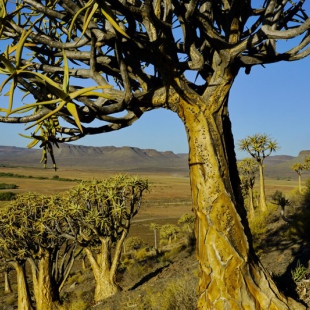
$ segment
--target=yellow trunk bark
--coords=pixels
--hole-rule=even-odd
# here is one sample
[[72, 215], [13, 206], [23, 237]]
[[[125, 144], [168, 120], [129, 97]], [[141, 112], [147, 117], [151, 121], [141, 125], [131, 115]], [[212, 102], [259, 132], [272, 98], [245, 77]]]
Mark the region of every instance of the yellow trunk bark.
[[9, 272], [10, 271], [6, 270], [4, 272], [4, 292], [7, 294], [12, 293], [12, 290], [9, 277]]
[[26, 280], [25, 269], [24, 265], [22, 265], [17, 262], [12, 262], [11, 265], [15, 268], [17, 276], [17, 280], [18, 300], [18, 310], [32, 310], [33, 308], [31, 304], [30, 296], [27, 283]]
[[263, 171], [263, 163], [259, 163], [260, 181], [260, 207], [262, 212], [265, 212], [267, 209], [266, 201], [265, 190], [264, 174]]
[[[36, 310], [51, 310], [57, 308], [57, 302], [59, 301], [58, 290], [57, 288], [53, 286], [51, 275], [51, 270], [50, 255], [49, 251], [45, 250], [41, 250], [41, 256], [39, 260], [38, 269], [33, 268], [32, 273], [33, 271], [33, 284], [34, 292], [36, 303]], [[57, 296], [54, 295], [57, 294]]]
[[190, 177], [194, 210], [197, 218], [195, 230], [197, 242], [196, 250], [201, 272], [199, 284], [199, 309], [236, 309], [275, 310], [304, 309], [304, 307], [292, 300], [288, 299], [278, 291], [272, 280], [255, 255], [251, 245], [251, 239], [242, 198], [241, 199], [239, 184], [235, 185], [237, 172], [234, 151], [228, 148], [233, 148], [231, 129], [227, 124], [228, 114], [221, 102], [226, 101], [221, 95], [226, 93], [221, 88], [218, 93], [213, 96], [213, 101], [205, 102], [198, 96], [191, 100], [191, 96], [184, 95], [180, 101], [178, 113], [184, 124], [188, 135]]
[[101, 250], [96, 259], [91, 250], [87, 248], [84, 249], [87, 257], [89, 261], [94, 275], [95, 281], [95, 286], [94, 301], [98, 302], [112, 296], [113, 295], [120, 291], [120, 288], [115, 281], [115, 271], [113, 267], [112, 269], [110, 255], [111, 255], [110, 240], [106, 239], [101, 241], [102, 242], [101, 246]]
[[248, 193], [249, 213], [249, 217], [251, 220], [254, 216], [255, 212], [254, 205], [253, 188], [251, 187], [249, 187]]

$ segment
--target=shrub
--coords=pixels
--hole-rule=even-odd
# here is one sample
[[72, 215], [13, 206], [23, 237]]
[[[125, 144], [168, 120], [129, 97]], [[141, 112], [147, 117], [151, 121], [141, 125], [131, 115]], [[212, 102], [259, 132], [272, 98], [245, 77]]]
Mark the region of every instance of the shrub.
[[295, 214], [294, 219], [291, 223], [287, 231], [286, 232], [286, 236], [294, 240], [298, 239], [309, 240], [310, 238], [310, 208], [308, 207], [309, 208], [304, 208], [299, 211], [299, 212]]
[[185, 310], [197, 309], [197, 278], [193, 276], [187, 275], [181, 279], [174, 279], [169, 282], [165, 285], [163, 285], [162, 291], [158, 292], [151, 291], [146, 293], [146, 297], [144, 303], [144, 309], [161, 310], [168, 310], [172, 309]]
[[307, 273], [307, 268], [300, 263], [300, 261], [298, 261], [295, 269], [291, 271], [292, 277], [294, 281], [294, 282], [298, 282], [304, 279]]
[[0, 201], [9, 201], [14, 199], [16, 195], [15, 193], [11, 192], [1, 192], [0, 195]]
[[145, 260], [149, 255], [149, 250], [148, 252], [147, 248], [144, 248], [137, 250], [135, 254], [136, 259], [140, 261]]
[[300, 193], [298, 188], [296, 188], [292, 190], [288, 193], [288, 198], [292, 207], [300, 207], [302, 205], [303, 199], [303, 195]]
[[10, 184], [4, 183], [0, 183], [0, 189], [16, 189], [19, 187], [15, 184]]
[[84, 301], [79, 299], [80, 300], [75, 300], [71, 302], [67, 302], [60, 306], [59, 310], [86, 310], [90, 308], [90, 305], [86, 304]]
[[264, 212], [257, 213], [252, 219], [249, 219], [249, 224], [253, 239], [253, 245], [255, 250], [259, 250], [258, 249], [264, 239], [267, 232], [269, 222], [270, 223], [271, 222], [278, 207], [274, 205], [270, 206], [268, 206], [268, 210]]
[[125, 245], [126, 249], [131, 250], [136, 250], [140, 249], [144, 245], [144, 241], [141, 238], [137, 237], [131, 237], [126, 240]]

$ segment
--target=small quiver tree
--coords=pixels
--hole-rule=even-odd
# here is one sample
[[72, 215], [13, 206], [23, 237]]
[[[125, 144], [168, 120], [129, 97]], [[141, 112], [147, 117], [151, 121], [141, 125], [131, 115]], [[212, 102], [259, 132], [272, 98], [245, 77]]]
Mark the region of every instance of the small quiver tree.
[[160, 235], [161, 239], [166, 240], [168, 240], [169, 245], [170, 244], [173, 238], [175, 241], [177, 237], [177, 235], [180, 231], [179, 227], [175, 226], [177, 225], [170, 224], [166, 224], [162, 226], [161, 225], [160, 231]]
[[160, 228], [160, 225], [156, 223], [151, 223], [150, 226], [150, 231], [151, 229], [154, 233], [154, 248], [157, 254], [158, 250], [157, 234], [157, 232]]
[[244, 196], [248, 196], [248, 215], [250, 219], [254, 217], [254, 211], [255, 213], [254, 204], [254, 194], [253, 190], [255, 182], [256, 176], [259, 170], [257, 162], [252, 158], [245, 158], [237, 163], [239, 175], [240, 176], [242, 192]]
[[28, 261], [31, 267], [33, 283], [33, 289], [37, 310], [47, 310], [54, 309], [59, 301], [59, 293], [68, 275], [73, 263], [74, 255], [75, 243], [69, 243], [67, 239], [59, 235], [58, 229], [61, 225], [61, 219], [57, 217], [60, 213], [56, 211], [62, 203], [61, 199], [57, 196], [53, 197], [46, 196], [33, 193], [26, 193], [17, 197], [17, 199], [9, 203], [3, 215], [0, 220], [3, 246], [10, 255], [12, 260], [16, 256], [15, 261], [10, 263], [16, 268], [18, 283], [18, 296], [19, 300], [18, 303], [19, 309], [28, 309], [29, 305], [23, 306], [24, 300], [29, 299], [29, 293], [27, 297], [27, 285], [24, 268], [24, 262]]
[[310, 169], [310, 156], [306, 156], [308, 157], [305, 157], [304, 163], [294, 163], [291, 167], [291, 169], [295, 171], [297, 173], [298, 177], [298, 187], [300, 195], [302, 193], [301, 174], [305, 171]]
[[66, 193], [66, 206], [63, 210], [68, 225], [71, 229], [70, 235], [78, 241], [79, 245], [83, 247], [86, 255], [90, 263], [95, 279], [95, 291], [94, 300], [97, 302], [111, 296], [121, 289], [116, 282], [116, 274], [119, 263], [123, 245], [130, 228], [132, 219], [138, 212], [141, 205], [143, 192], [148, 189], [148, 181], [142, 179], [125, 175], [118, 175], [107, 180], [98, 180], [84, 181]]
[[247, 137], [239, 141], [239, 149], [248, 152], [256, 161], [258, 163], [260, 179], [260, 207], [263, 212], [267, 210], [266, 197], [265, 193], [264, 170], [264, 162], [265, 158], [271, 155], [271, 154], [279, 149], [279, 146], [276, 140], [272, 140], [268, 135], [258, 133], [251, 136], [247, 136]]

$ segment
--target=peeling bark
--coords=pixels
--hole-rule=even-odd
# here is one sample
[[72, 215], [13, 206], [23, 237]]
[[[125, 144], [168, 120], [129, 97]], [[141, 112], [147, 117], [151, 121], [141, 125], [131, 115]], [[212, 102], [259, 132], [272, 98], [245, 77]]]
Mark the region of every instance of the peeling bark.
[[178, 114], [184, 123], [188, 138], [189, 148], [189, 159], [190, 177], [194, 210], [196, 217], [195, 233], [197, 241], [196, 250], [200, 268], [199, 295], [198, 309], [253, 309], [257, 310], [276, 309], [280, 310], [289, 309], [304, 309], [303, 306], [281, 294], [276, 287], [267, 271], [262, 266], [255, 254], [251, 244], [251, 237], [237, 176], [238, 176], [231, 129], [226, 123], [230, 124], [226, 107], [228, 91], [230, 87], [229, 81], [225, 80], [207, 101], [202, 97], [185, 94], [180, 101]]
[[98, 302], [107, 298], [115, 294], [120, 291], [120, 287], [117, 285], [115, 277], [116, 270], [113, 269], [113, 264], [111, 264], [111, 257], [110, 259], [111, 251], [110, 245], [111, 241], [108, 239], [103, 239], [101, 246], [101, 252], [97, 256], [97, 258], [95, 258], [91, 250], [86, 247], [84, 250], [89, 261], [94, 275], [95, 281], [95, 288], [94, 301]]
[[51, 259], [49, 251], [45, 250], [47, 251], [42, 251], [41, 256], [39, 260], [38, 269], [34, 266], [34, 262], [31, 263], [32, 268], [33, 282], [34, 293], [36, 302], [36, 310], [50, 310], [54, 309], [56, 304], [59, 300], [59, 294], [57, 289], [52, 279], [51, 272], [51, 264], [50, 259]]

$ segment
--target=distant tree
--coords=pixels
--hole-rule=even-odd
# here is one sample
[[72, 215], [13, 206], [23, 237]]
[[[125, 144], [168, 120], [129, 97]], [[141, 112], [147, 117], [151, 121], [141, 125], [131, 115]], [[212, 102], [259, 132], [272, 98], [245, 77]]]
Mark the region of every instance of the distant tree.
[[255, 183], [256, 176], [259, 170], [259, 167], [257, 162], [252, 158], [245, 158], [237, 163], [240, 178], [241, 182], [241, 186], [243, 191], [248, 197], [248, 201], [249, 207], [248, 205], [249, 213], [249, 218], [253, 217], [255, 212], [254, 205], [254, 194], [253, 190]]
[[126, 240], [125, 243], [127, 249], [129, 248], [131, 250], [137, 250], [141, 248], [144, 244], [144, 242], [141, 238], [134, 236], [135, 237], [131, 237]]
[[151, 223], [150, 225], [150, 229], [154, 232], [154, 248], [156, 252], [158, 250], [157, 239], [157, 232], [160, 228], [160, 225], [155, 223]]
[[184, 230], [185, 230], [190, 233], [192, 233], [194, 229], [195, 217], [193, 214], [190, 214], [186, 213], [182, 215], [178, 221], [179, 226], [180, 225], [183, 225]]
[[291, 167], [291, 169], [295, 171], [297, 173], [298, 177], [298, 185], [299, 193], [302, 193], [302, 186], [301, 179], [301, 175], [306, 169], [307, 171], [307, 166], [306, 168], [305, 164], [298, 163], [294, 163]]
[[180, 230], [176, 225], [170, 224], [166, 224], [162, 226], [161, 225], [160, 232], [160, 237], [165, 240], [169, 240], [168, 241], [170, 244], [172, 240], [172, 238], [176, 239], [178, 234]]
[[285, 207], [290, 205], [290, 202], [281, 191], [277, 190], [271, 196], [271, 202], [281, 207], [281, 214], [282, 220], [283, 218], [286, 222], [290, 222], [289, 221], [285, 216], [284, 211], [285, 211]]
[[276, 140], [272, 140], [269, 136], [265, 134], [261, 134], [257, 133], [252, 136], [248, 136], [245, 138], [240, 140], [238, 144], [239, 144], [239, 149], [247, 152], [257, 161], [259, 169], [260, 181], [260, 205], [262, 212], [267, 210], [265, 190], [264, 177], [264, 162], [265, 158], [269, 156], [273, 152], [278, 151], [279, 147]]
[[82, 247], [90, 263], [95, 279], [95, 291], [94, 300], [97, 302], [111, 296], [121, 289], [116, 282], [116, 274], [119, 264], [122, 250], [125, 239], [129, 231], [133, 217], [137, 214], [141, 206], [143, 193], [148, 189], [148, 181], [135, 177], [124, 175], [118, 175], [114, 177], [106, 180], [96, 180], [79, 182], [81, 183], [64, 194], [67, 202], [62, 209], [63, 215], [72, 231], [66, 235], [70, 238], [77, 240], [78, 244]]
[[[188, 137], [190, 178], [196, 224], [197, 255], [200, 267], [199, 296], [198, 308], [226, 307], [263, 308], [292, 309], [292, 301], [281, 294], [254, 254], [238, 177], [228, 103], [230, 91], [239, 73], [244, 70], [246, 74], [255, 73], [251, 68], [281, 62], [296, 61], [309, 55], [310, 21], [307, 14], [307, 1], [255, 1], [241, 0], [229, 1], [183, 0], [129, 0], [83, 1], [73, 0], [51, 1], [19, 0], [14, 1], [2, 0], [0, 4], [0, 33], [2, 46], [0, 71], [2, 92], [0, 114], [0, 121], [8, 124], [25, 123], [32, 128], [30, 147], [38, 143], [43, 149], [43, 161], [46, 162], [48, 152], [53, 157], [53, 147], [56, 143], [75, 141], [86, 136], [115, 131], [130, 126], [146, 113], [159, 108], [167, 109], [175, 113], [182, 121]], [[27, 96], [21, 100], [17, 90], [23, 91]], [[267, 76], [266, 83], [274, 83], [272, 76]]]
[[302, 193], [302, 189], [301, 174], [305, 171], [310, 169], [310, 156], [306, 156], [304, 160], [304, 163], [294, 163], [291, 167], [291, 169], [295, 171], [297, 173], [298, 177], [298, 185], [299, 193]]

